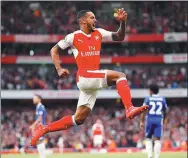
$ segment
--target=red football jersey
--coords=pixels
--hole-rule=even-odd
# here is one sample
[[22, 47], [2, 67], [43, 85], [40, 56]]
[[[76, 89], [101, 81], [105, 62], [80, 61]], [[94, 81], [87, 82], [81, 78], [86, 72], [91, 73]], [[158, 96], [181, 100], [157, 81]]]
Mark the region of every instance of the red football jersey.
[[67, 35], [64, 39], [58, 42], [59, 47], [63, 49], [65, 49], [69, 47], [71, 48], [75, 58], [77, 66], [78, 66], [78, 72], [80, 72], [88, 70], [98, 70], [100, 66], [100, 55], [101, 45], [102, 41], [112, 41], [112, 32], [104, 30], [99, 28], [100, 29], [96, 29], [89, 35], [85, 34], [83, 31], [79, 30]]
[[100, 123], [95, 123], [92, 128], [92, 131], [93, 135], [103, 135], [104, 131], [104, 128], [102, 124]]

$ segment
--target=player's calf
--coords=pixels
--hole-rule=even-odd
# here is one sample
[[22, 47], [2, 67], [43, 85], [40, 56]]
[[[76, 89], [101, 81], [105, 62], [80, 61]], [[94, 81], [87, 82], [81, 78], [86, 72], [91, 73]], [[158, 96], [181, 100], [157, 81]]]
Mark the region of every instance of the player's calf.
[[111, 85], [112, 84], [115, 82], [117, 91], [121, 98], [126, 109], [130, 109], [128, 108], [132, 107], [132, 103], [131, 99], [132, 100], [130, 92], [130, 90], [128, 82], [126, 78], [126, 75], [124, 73], [110, 70], [108, 70], [107, 75], [107, 83]]
[[31, 140], [31, 144], [32, 146], [36, 145], [37, 142], [40, 137], [47, 133], [52, 132], [63, 130], [65, 130], [75, 125], [79, 125], [83, 124], [86, 118], [87, 118], [91, 111], [91, 109], [85, 105], [86, 106], [79, 106], [76, 111], [75, 115], [71, 116], [66, 116], [61, 119], [51, 123], [45, 126], [44, 126], [40, 124], [36, 129], [33, 134], [33, 136]]
[[116, 87], [117, 91], [121, 98], [124, 106], [126, 110], [126, 115], [128, 119], [131, 119], [140, 114], [148, 109], [148, 106], [144, 106], [140, 107], [137, 108], [132, 105], [132, 99], [130, 91], [129, 84], [128, 82], [125, 74], [120, 72], [114, 71], [109, 70], [107, 73], [107, 80], [108, 84], [111, 83], [109, 84], [116, 82]]

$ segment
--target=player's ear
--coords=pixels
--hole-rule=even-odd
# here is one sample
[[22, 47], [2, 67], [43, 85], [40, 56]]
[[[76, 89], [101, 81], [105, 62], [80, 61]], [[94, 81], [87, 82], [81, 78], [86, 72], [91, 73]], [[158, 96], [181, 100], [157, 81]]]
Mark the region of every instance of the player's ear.
[[80, 24], [85, 24], [86, 23], [83, 18], [81, 18], [76, 21]]
[[81, 20], [83, 24], [86, 24], [86, 18], [82, 17]]

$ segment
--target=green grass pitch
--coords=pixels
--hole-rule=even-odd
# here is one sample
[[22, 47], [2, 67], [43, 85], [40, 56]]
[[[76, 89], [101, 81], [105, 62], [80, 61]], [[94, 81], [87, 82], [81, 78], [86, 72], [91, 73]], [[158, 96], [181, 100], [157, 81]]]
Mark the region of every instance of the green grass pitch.
[[[144, 153], [129, 153], [131, 154], [125, 153], [115, 153], [101, 154], [97, 154], [79, 153], [69, 153], [67, 154], [53, 154], [49, 156], [46, 157], [49, 158], [147, 158], [147, 155]], [[185, 152], [170, 152], [168, 153], [161, 153], [161, 154], [160, 158], [187, 158], [187, 153]], [[17, 154], [13, 155], [1, 155], [2, 158], [39, 158], [39, 155], [37, 154], [26, 154], [24, 155]]]

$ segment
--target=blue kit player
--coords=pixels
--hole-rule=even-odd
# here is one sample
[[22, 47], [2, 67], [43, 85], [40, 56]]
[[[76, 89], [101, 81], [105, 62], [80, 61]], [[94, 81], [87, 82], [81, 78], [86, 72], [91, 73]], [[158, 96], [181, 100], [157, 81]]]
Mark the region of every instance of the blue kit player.
[[[45, 107], [42, 103], [42, 99], [40, 95], [34, 95], [33, 98], [33, 104], [36, 105], [36, 113], [35, 122], [29, 127], [33, 134], [33, 131], [34, 133], [36, 126], [37, 128], [37, 125], [41, 124], [46, 125], [46, 111]], [[38, 153], [39, 151], [40, 158], [46, 158], [46, 153], [45, 155], [46, 149], [44, 139], [44, 137], [41, 137], [39, 140], [37, 147]]]
[[158, 94], [159, 93], [159, 89], [158, 85], [154, 84], [151, 84], [149, 88], [149, 92], [150, 96], [146, 97], [144, 101], [143, 105], [149, 105], [149, 110], [141, 115], [141, 119], [140, 126], [143, 130], [145, 124], [145, 130], [146, 144], [145, 142], [146, 149], [148, 156], [148, 158], [152, 158], [153, 147], [152, 138], [153, 136], [154, 144], [154, 158], [158, 158], [160, 157], [161, 147], [161, 139], [163, 132], [163, 127], [164, 121], [166, 117], [167, 107], [166, 99]]

